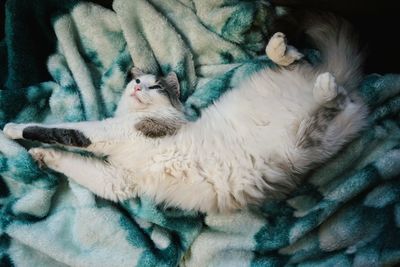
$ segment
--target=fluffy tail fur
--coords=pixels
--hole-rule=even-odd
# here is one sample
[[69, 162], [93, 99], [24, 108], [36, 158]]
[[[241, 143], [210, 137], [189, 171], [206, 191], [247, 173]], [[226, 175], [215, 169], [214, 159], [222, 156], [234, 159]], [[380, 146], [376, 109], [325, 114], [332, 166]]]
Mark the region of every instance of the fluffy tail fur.
[[336, 78], [336, 82], [350, 92], [354, 90], [360, 83], [362, 76], [362, 65], [364, 60], [364, 56], [359, 44], [358, 36], [354, 31], [351, 25], [345, 20], [330, 14], [317, 15], [313, 14], [308, 16], [305, 23], [305, 30], [307, 35], [310, 36], [316, 47], [321, 53], [321, 64], [318, 68], [319, 73], [330, 72]]

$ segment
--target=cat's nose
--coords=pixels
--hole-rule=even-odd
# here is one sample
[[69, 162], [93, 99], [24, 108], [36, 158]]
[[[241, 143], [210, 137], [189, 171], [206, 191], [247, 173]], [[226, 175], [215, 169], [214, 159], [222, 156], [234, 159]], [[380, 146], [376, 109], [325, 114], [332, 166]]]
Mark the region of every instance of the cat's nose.
[[141, 87], [139, 85], [135, 85], [134, 88], [135, 94], [137, 91], [141, 91]]

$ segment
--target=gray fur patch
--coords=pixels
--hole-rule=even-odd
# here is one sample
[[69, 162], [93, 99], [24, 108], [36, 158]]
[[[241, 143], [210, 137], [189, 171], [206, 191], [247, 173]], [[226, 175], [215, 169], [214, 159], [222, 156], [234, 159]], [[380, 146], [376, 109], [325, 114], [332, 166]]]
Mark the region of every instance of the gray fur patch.
[[169, 120], [163, 120], [158, 118], [154, 118], [148, 117], [150, 118], [145, 118], [143, 119], [139, 122], [135, 124], [135, 129], [143, 133], [145, 136], [153, 138], [161, 137], [175, 134], [178, 129], [179, 129], [181, 124], [177, 121]]
[[300, 148], [304, 148], [304, 149], [312, 147], [316, 147], [321, 145], [325, 132], [330, 123], [342, 109], [335, 108], [321, 107], [309, 120], [306, 124], [304, 130], [299, 137], [297, 145]]
[[175, 73], [171, 72], [165, 77], [160, 79], [159, 81], [161, 86], [162, 86], [163, 90], [160, 90], [160, 93], [162, 93], [166, 95], [169, 99], [171, 103], [176, 109], [181, 110], [182, 108], [182, 103], [181, 103], [179, 98], [180, 94], [180, 87], [178, 79]]
[[54, 128], [49, 128], [37, 126], [29, 126], [24, 129], [22, 134], [24, 139], [46, 143], [52, 144], [55, 143], [72, 146], [81, 147], [88, 147], [91, 143], [90, 139], [89, 139], [81, 132], [77, 130], [72, 129]]

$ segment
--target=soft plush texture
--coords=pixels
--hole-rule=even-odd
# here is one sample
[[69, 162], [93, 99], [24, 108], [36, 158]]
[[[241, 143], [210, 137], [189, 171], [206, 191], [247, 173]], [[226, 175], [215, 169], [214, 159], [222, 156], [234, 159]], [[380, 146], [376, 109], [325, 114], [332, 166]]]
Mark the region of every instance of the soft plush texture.
[[[117, 204], [102, 200], [83, 188], [54, 173], [41, 170], [28, 154], [26, 148], [36, 144], [10, 142], [0, 131], [0, 235], [0, 266], [174, 266], [178, 264], [189, 266], [365, 266], [394, 265], [400, 262], [400, 128], [399, 120], [400, 101], [400, 75], [368, 75], [359, 90], [370, 108], [369, 126], [360, 136], [329, 162], [307, 175], [308, 181], [285, 200], [267, 203], [260, 209], [255, 208], [229, 215], [207, 215], [157, 207], [146, 199], [135, 199]], [[35, 1], [8, 0], [6, 8], [6, 39], [1, 44], [0, 82], [0, 127], [9, 122], [94, 120], [112, 116], [126, 81], [127, 74], [132, 64], [146, 71], [165, 73], [173, 69], [180, 78], [186, 113], [189, 119], [196, 119], [204, 108], [251, 73], [271, 64], [263, 54], [269, 24], [276, 11], [265, 2], [214, 0], [201, 1], [171, 0], [114, 0], [112, 11], [88, 2], [47, 0]]]

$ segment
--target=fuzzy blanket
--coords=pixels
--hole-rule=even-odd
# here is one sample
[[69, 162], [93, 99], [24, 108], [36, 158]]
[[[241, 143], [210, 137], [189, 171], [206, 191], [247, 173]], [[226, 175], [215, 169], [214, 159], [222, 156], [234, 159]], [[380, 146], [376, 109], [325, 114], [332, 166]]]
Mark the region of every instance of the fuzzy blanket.
[[[285, 200], [266, 203], [263, 207], [228, 215], [208, 215], [184, 212], [174, 209], [163, 210], [144, 198], [116, 204], [101, 199], [61, 175], [40, 169], [26, 151], [32, 143], [8, 141], [0, 130], [0, 266], [177, 266], [344, 266], [392, 266], [400, 263], [400, 75], [368, 75], [359, 90], [370, 107], [369, 126], [359, 137], [330, 161], [308, 175], [308, 181]], [[114, 0], [113, 11], [89, 2], [70, 0], [8, 0], [6, 4], [6, 38], [0, 44], [0, 129], [8, 122], [50, 122], [92, 120], [101, 119], [112, 115], [125, 84], [128, 71], [133, 64], [148, 72], [163, 73], [173, 70], [179, 75], [187, 117], [194, 120], [201, 114], [201, 110], [248, 75], [271, 64], [263, 54], [270, 22], [276, 12], [266, 1], [216, 0]]]

